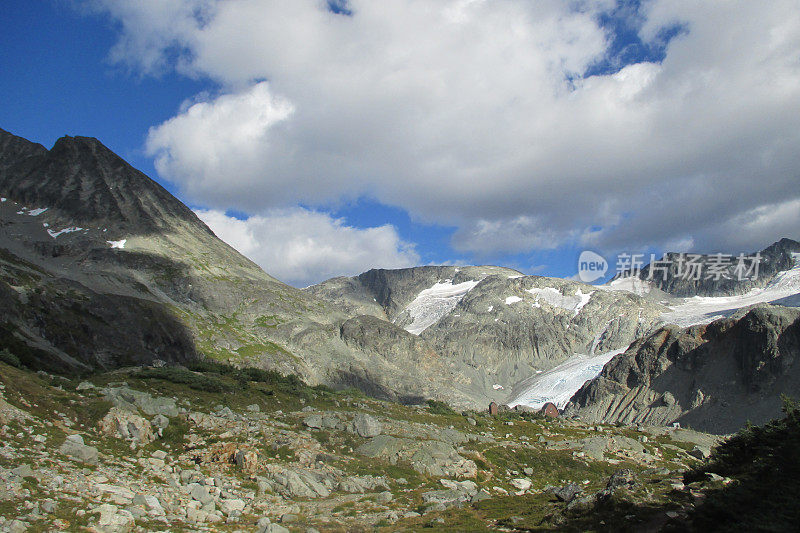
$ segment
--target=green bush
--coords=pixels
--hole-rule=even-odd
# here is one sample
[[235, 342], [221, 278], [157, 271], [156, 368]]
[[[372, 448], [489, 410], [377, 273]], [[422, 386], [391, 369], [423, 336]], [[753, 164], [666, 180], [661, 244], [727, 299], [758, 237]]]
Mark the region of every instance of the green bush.
[[233, 389], [217, 378], [197, 373], [182, 367], [168, 367], [150, 368], [144, 368], [139, 372], [138, 377], [145, 379], [160, 379], [178, 384], [184, 384], [195, 390], [210, 392], [228, 392]]
[[430, 414], [447, 415], [456, 415], [457, 413], [447, 404], [444, 402], [430, 399], [426, 401]]
[[15, 355], [6, 349], [0, 350], [0, 361], [14, 367], [21, 368], [22, 366], [20, 359]]

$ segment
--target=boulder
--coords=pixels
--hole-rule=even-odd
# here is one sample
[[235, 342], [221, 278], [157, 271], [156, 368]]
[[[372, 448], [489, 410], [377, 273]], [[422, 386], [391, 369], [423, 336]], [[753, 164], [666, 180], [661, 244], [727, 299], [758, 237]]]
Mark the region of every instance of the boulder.
[[132, 530], [134, 526], [134, 517], [132, 513], [126, 510], [117, 508], [116, 506], [108, 504], [103, 504], [91, 510], [89, 514], [99, 514], [99, 518], [95, 529], [103, 533], [126, 533]]
[[97, 464], [98, 460], [98, 452], [97, 448], [83, 444], [83, 439], [78, 435], [70, 435], [60, 447], [59, 451], [63, 454], [73, 459], [90, 464]]
[[382, 424], [371, 416], [365, 413], [359, 413], [353, 418], [352, 425], [353, 432], [362, 437], [369, 438], [375, 437], [381, 434], [382, 430]]
[[148, 420], [137, 414], [116, 407], [112, 407], [99, 423], [100, 430], [105, 434], [114, 437], [130, 441], [137, 445], [145, 445], [155, 440], [155, 436], [152, 425]]
[[253, 473], [257, 471], [258, 467], [258, 457], [257, 452], [240, 450], [235, 453], [234, 459], [237, 466], [245, 473]]
[[555, 489], [551, 491], [554, 496], [560, 501], [565, 502], [569, 502], [573, 500], [576, 496], [582, 492], [582, 488], [578, 485], [574, 483], [570, 483], [559, 488]]

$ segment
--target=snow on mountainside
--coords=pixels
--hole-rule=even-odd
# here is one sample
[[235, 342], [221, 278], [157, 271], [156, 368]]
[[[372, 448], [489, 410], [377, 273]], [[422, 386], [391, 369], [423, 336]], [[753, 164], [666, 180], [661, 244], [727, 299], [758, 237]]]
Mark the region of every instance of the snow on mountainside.
[[417, 296], [406, 308], [412, 319], [412, 323], [404, 328], [409, 332], [418, 335], [452, 311], [469, 291], [475, 287], [481, 280], [472, 280], [456, 284], [449, 279], [434, 284], [433, 286], [420, 292]]
[[587, 381], [595, 378], [601, 371], [604, 365], [610, 361], [614, 356], [625, 351], [625, 348], [594, 355], [577, 354], [563, 363], [548, 371], [537, 374], [523, 381], [514, 388], [514, 398], [507, 404], [512, 408], [518, 405], [523, 405], [539, 410], [546, 402], [552, 402], [560, 409], [564, 407], [576, 391]]
[[675, 305], [670, 305], [671, 311], [662, 315], [663, 322], [669, 324], [675, 324], [681, 327], [686, 327], [697, 324], [709, 323], [718, 318], [729, 316], [738, 309], [759, 303], [772, 302], [789, 307], [795, 307], [800, 306], [800, 299], [798, 295], [800, 291], [800, 264], [791, 269], [781, 272], [765, 287], [753, 289], [747, 293], [742, 295], [722, 297], [704, 297], [698, 296], [682, 299]]
[[590, 301], [593, 290], [585, 294], [578, 288], [573, 296], [563, 295], [560, 291], [554, 288], [546, 287], [548, 288], [535, 288], [527, 289], [526, 292], [530, 293], [536, 297], [536, 301], [533, 305], [541, 308], [540, 299], [553, 307], [557, 307], [571, 311], [577, 316], [581, 309]]
[[[743, 295], [718, 297], [704, 297], [698, 296], [673, 300], [667, 305], [671, 310], [661, 315], [661, 321], [665, 324], [674, 324], [680, 327], [709, 323], [719, 318], [729, 316], [739, 309], [755, 304], [769, 302], [789, 307], [800, 307], [800, 263], [796, 262], [794, 268], [778, 273], [773, 280], [763, 288], [756, 288]], [[526, 405], [538, 409], [547, 402], [553, 402], [561, 409], [586, 381], [591, 380], [599, 375], [604, 365], [616, 355], [626, 350], [622, 349], [595, 355], [577, 354], [562, 364], [546, 372], [534, 375], [516, 385], [509, 406]], [[570, 306], [578, 312], [591, 296], [577, 292], [575, 297], [566, 297], [554, 289], [528, 289], [549, 304], [565, 308]], [[637, 278], [619, 278], [597, 288], [602, 290], [626, 291], [639, 295], [648, 294], [653, 288], [648, 282]]]

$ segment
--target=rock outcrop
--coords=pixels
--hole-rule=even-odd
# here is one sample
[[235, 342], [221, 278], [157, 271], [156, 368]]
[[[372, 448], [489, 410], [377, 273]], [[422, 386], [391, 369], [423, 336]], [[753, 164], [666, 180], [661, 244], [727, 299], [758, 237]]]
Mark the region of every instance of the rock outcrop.
[[587, 383], [575, 394], [565, 410], [566, 415], [579, 415], [583, 420], [609, 423], [663, 425], [675, 423], [712, 433], [728, 433], [738, 430], [747, 422], [762, 423], [781, 414], [781, 394], [796, 395], [800, 387], [800, 310], [768, 305], [761, 305], [753, 308], [741, 310], [731, 317], [689, 328], [665, 327], [637, 341], [625, 352], [612, 359], [597, 378]]

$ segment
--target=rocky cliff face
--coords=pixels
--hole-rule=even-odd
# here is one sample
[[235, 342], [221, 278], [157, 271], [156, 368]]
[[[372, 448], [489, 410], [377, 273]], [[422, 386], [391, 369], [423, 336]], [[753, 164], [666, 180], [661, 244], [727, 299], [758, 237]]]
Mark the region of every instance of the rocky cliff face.
[[800, 388], [800, 310], [762, 304], [754, 308], [741, 310], [732, 317], [718, 320], [710, 324], [681, 329], [674, 327], [663, 328], [637, 341], [624, 353], [611, 360], [596, 379], [586, 383], [573, 397], [565, 412], [590, 421], [631, 424], [663, 425], [675, 422], [708, 432], [725, 433], [736, 431], [748, 421], [760, 423], [780, 415], [780, 394], [795, 396]]

